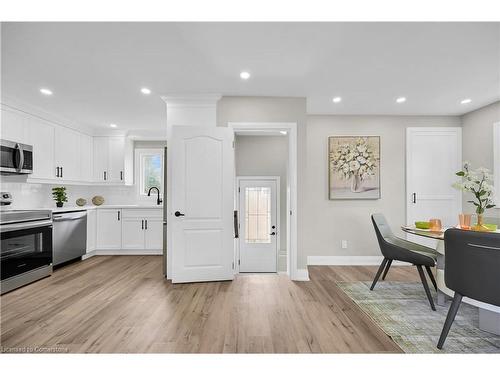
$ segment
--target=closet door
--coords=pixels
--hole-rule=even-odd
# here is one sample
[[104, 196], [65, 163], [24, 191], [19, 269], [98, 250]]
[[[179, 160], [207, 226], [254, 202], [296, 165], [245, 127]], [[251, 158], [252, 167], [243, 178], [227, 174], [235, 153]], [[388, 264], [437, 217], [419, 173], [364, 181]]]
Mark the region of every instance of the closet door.
[[[461, 128], [437, 128], [421, 127], [421, 128], [407, 128], [407, 156], [406, 160], [407, 194], [406, 198], [407, 218], [407, 225], [413, 225], [415, 221], [426, 221], [433, 217], [441, 220], [444, 226], [455, 226], [458, 221], [458, 215], [462, 209], [462, 196], [460, 191], [451, 186], [458, 178], [455, 173], [461, 169], [462, 160], [461, 153]], [[422, 242], [429, 246], [434, 246], [434, 240], [428, 240], [409, 235], [414, 242]]]

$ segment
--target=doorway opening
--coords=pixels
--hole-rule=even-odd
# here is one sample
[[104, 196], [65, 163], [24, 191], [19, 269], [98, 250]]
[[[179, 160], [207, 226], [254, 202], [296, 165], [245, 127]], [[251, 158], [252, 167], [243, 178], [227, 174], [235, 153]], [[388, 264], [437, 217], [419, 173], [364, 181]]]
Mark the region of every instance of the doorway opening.
[[234, 130], [235, 140], [235, 194], [234, 201], [238, 222], [238, 237], [235, 241], [234, 255], [235, 273], [279, 272], [288, 274], [293, 280], [296, 276], [296, 220], [295, 209], [297, 200], [296, 191], [296, 158], [297, 154], [296, 143], [296, 123], [229, 123], [229, 127]]

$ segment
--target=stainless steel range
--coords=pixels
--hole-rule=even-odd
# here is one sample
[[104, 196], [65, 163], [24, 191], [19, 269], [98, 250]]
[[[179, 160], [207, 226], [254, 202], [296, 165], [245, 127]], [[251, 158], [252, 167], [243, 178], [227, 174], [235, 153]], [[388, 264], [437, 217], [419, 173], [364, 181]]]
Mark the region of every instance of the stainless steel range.
[[[48, 210], [11, 210], [2, 208], [0, 212], [0, 235], [1, 239], [0, 256], [0, 274], [1, 278], [0, 287], [2, 294], [52, 274], [52, 212]], [[9, 200], [9, 193], [1, 193], [2, 203]]]

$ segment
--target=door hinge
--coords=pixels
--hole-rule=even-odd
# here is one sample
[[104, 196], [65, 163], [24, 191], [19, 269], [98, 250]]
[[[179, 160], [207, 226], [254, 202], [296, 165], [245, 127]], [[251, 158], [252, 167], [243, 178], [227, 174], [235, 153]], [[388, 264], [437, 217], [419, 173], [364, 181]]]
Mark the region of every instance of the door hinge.
[[290, 215], [292, 215], [292, 210], [290, 210]]
[[240, 265], [240, 260], [238, 260], [238, 265]]
[[241, 188], [239, 186], [238, 188], [238, 192], [240, 193], [241, 192]]
[[232, 268], [234, 271], [235, 266], [234, 268], [234, 260], [232, 263]]

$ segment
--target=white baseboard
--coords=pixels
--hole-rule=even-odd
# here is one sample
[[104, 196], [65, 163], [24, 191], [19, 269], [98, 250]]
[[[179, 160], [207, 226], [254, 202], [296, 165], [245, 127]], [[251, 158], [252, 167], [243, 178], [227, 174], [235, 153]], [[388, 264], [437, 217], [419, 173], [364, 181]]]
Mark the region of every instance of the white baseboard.
[[295, 273], [295, 277], [292, 278], [293, 281], [310, 281], [309, 276], [307, 268], [303, 269], [297, 269]]
[[82, 256], [82, 260], [83, 260], [87, 259], [96, 255], [96, 251], [94, 250], [87, 252], [86, 254]]
[[[337, 265], [361, 266], [368, 265], [380, 265], [383, 259], [383, 256], [307, 256], [307, 265], [330, 265], [332, 266]], [[392, 265], [406, 265], [410, 266], [410, 263], [395, 261]]]
[[162, 250], [153, 250], [131, 249], [116, 249], [108, 250], [98, 249], [96, 250], [95, 251], [95, 255], [162, 255]]

